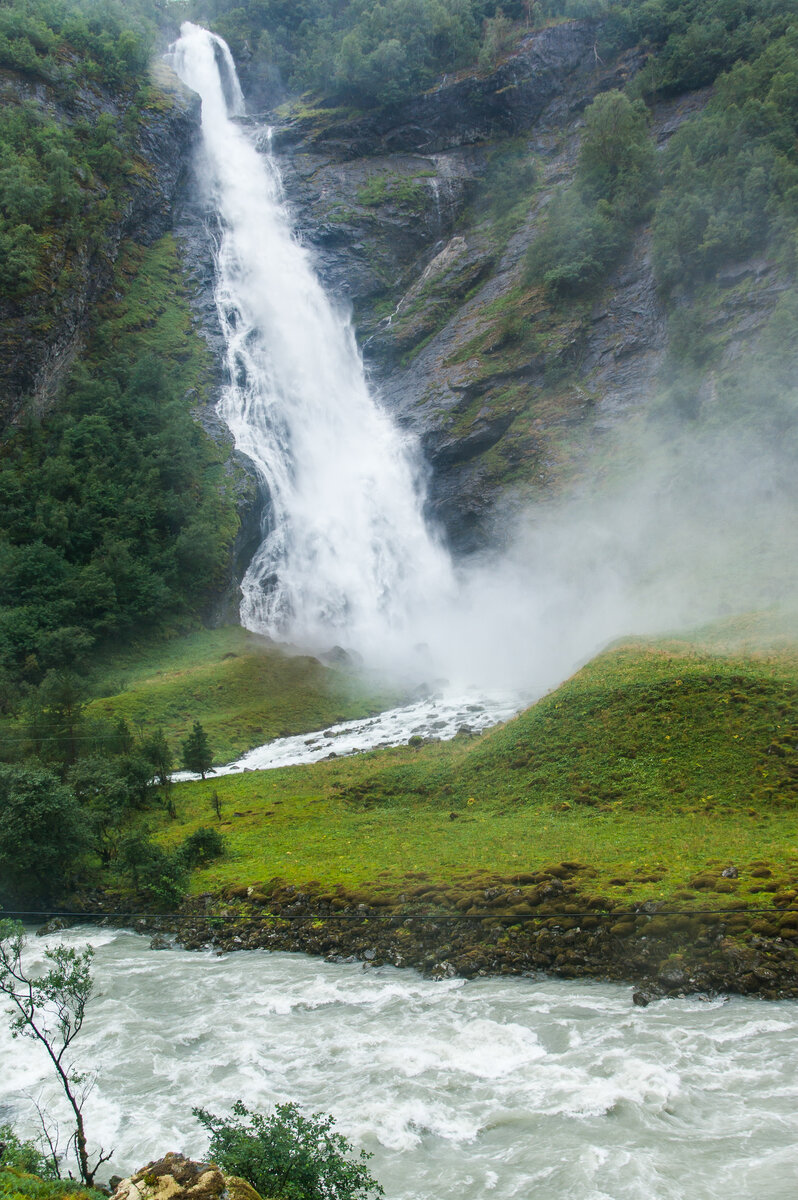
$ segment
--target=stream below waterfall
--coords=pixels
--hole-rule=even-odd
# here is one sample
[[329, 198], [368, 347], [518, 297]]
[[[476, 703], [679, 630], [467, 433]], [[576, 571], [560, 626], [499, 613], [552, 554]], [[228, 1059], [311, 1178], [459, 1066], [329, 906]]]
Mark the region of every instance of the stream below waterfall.
[[[514, 716], [523, 705], [522, 697], [510, 693], [487, 695], [482, 692], [455, 696], [436, 696], [360, 719], [339, 723], [314, 732], [278, 738], [253, 749], [231, 763], [213, 768], [210, 777], [317, 762], [325, 758], [338, 757], [374, 749], [406, 744], [412, 738], [448, 740], [460, 733], [477, 734]], [[184, 771], [172, 773], [173, 781], [196, 780], [200, 776]]]
[[[610, 984], [531, 978], [429, 981], [410, 970], [322, 962], [303, 955], [254, 951], [226, 955], [150, 950], [148, 939], [133, 933], [86, 927], [28, 942], [31, 961], [51, 943], [94, 944], [96, 992], [75, 1052], [79, 1063], [97, 1074], [85, 1111], [91, 1141], [116, 1150], [108, 1172], [126, 1173], [171, 1149], [201, 1156], [207, 1143], [190, 1110], [197, 1105], [225, 1113], [237, 1098], [259, 1111], [290, 1098], [310, 1110], [331, 1112], [342, 1134], [374, 1154], [371, 1165], [389, 1200], [475, 1200], [490, 1195], [527, 1200], [700, 1200], [792, 1200], [798, 1192], [798, 1081], [794, 1067], [798, 1005], [744, 999], [667, 999], [640, 1010], [632, 1005], [630, 989]], [[12, 1041], [5, 1025], [0, 1026], [0, 1121], [13, 1120], [23, 1133], [36, 1133], [34, 1098], [69, 1127], [42, 1053], [24, 1038]]]

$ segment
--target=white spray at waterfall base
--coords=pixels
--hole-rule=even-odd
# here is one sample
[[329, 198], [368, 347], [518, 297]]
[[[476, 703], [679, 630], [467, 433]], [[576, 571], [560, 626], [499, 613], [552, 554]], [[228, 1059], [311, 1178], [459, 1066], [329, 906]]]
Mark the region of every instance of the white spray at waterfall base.
[[798, 554], [798, 499], [788, 477], [774, 482], [771, 461], [723, 434], [702, 438], [693, 430], [658, 445], [658, 434], [629, 435], [625, 458], [637, 466], [614, 485], [583, 489], [581, 498], [507, 518], [501, 551], [457, 569], [424, 519], [424, 474], [415, 441], [398, 430], [370, 390], [349, 319], [334, 308], [315, 275], [310, 257], [292, 230], [277, 166], [271, 155], [258, 152], [240, 121], [244, 103], [229, 50], [221, 38], [186, 23], [169, 59], [183, 81], [202, 96], [204, 174], [219, 222], [216, 301], [226, 343], [229, 380], [219, 407], [240, 449], [254, 462], [268, 494], [268, 526], [244, 580], [241, 619], [246, 628], [317, 651], [337, 642], [358, 651], [368, 663], [419, 678], [445, 677], [456, 694], [472, 686], [515, 690], [520, 700], [537, 697], [615, 637], [697, 625], [725, 613], [795, 601]]

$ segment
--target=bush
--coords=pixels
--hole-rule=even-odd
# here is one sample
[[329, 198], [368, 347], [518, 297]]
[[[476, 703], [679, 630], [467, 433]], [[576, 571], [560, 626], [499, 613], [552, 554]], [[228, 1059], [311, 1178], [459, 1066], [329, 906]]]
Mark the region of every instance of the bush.
[[217, 830], [211, 827], [200, 827], [183, 842], [180, 851], [184, 861], [188, 867], [194, 867], [208, 862], [221, 856], [224, 852], [225, 847], [223, 838]]
[[56, 1168], [51, 1159], [42, 1154], [33, 1142], [21, 1140], [9, 1125], [3, 1123], [0, 1127], [0, 1170], [9, 1167], [50, 1180], [57, 1178]]
[[798, 154], [795, 141], [798, 29], [773, 43], [752, 63], [741, 64], [718, 81], [716, 95], [704, 111], [677, 131], [666, 150], [664, 170], [665, 185], [654, 220], [654, 262], [659, 282], [666, 288], [691, 287], [710, 278], [724, 262], [735, 261], [770, 244], [791, 246], [798, 210]]
[[542, 280], [552, 296], [560, 297], [584, 290], [604, 277], [628, 244], [632, 228], [647, 215], [657, 180], [655, 151], [648, 134], [646, 108], [640, 101], [632, 102], [622, 92], [612, 91], [601, 95], [587, 108], [575, 183], [559, 193], [549, 207], [544, 228], [529, 250], [528, 269], [531, 280]]
[[351, 1158], [353, 1147], [342, 1135], [332, 1132], [333, 1117], [319, 1113], [304, 1117], [295, 1103], [276, 1105], [275, 1113], [267, 1117], [251, 1112], [239, 1101], [233, 1107], [233, 1119], [216, 1116], [198, 1108], [193, 1110], [195, 1116], [211, 1134], [208, 1156], [226, 1172], [243, 1177], [265, 1197], [289, 1200], [363, 1200], [384, 1195], [383, 1190], [364, 1165], [371, 1156], [362, 1151], [357, 1158]]
[[121, 845], [119, 856], [120, 865], [138, 894], [147, 902], [160, 909], [175, 908], [184, 897], [186, 888], [186, 865], [181, 851], [170, 853], [150, 840], [146, 835], [139, 834], [128, 837]]

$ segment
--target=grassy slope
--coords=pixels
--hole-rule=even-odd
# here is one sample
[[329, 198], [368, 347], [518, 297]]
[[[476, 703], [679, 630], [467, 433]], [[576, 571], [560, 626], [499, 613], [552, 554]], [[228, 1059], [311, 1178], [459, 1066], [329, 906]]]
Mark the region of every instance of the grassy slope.
[[134, 729], [143, 722], [147, 730], [161, 726], [176, 751], [197, 719], [207, 732], [217, 762], [227, 762], [244, 751], [274, 737], [317, 729], [341, 720], [369, 715], [394, 701], [394, 697], [342, 671], [326, 667], [313, 657], [292, 655], [235, 625], [212, 630], [199, 630], [168, 641], [132, 646], [108, 659], [93, 679], [93, 690], [98, 697], [89, 707], [88, 716], [116, 719], [123, 716]]
[[[624, 904], [646, 898], [671, 898], [682, 904], [770, 903], [772, 896], [798, 883], [798, 654], [783, 647], [751, 657], [697, 649], [687, 642], [634, 642], [609, 650], [519, 718], [477, 740], [396, 749], [314, 765], [180, 786], [176, 791], [178, 818], [163, 831], [164, 840], [175, 842], [212, 818], [208, 795], [215, 788], [222, 797], [227, 856], [194, 877], [197, 891], [282, 877], [298, 885], [316, 881], [326, 890], [342, 887], [368, 897], [435, 891], [439, 899], [463, 905], [489, 879], [517, 879], [563, 861], [578, 861], [588, 868], [578, 874], [583, 894]], [[738, 866], [739, 880], [725, 880], [720, 873], [727, 864]]]
[[101, 1200], [102, 1193], [93, 1189], [83, 1188], [71, 1181], [57, 1180], [48, 1180], [13, 1167], [0, 1168], [0, 1200], [62, 1200], [62, 1197], [69, 1197], [73, 1200]]

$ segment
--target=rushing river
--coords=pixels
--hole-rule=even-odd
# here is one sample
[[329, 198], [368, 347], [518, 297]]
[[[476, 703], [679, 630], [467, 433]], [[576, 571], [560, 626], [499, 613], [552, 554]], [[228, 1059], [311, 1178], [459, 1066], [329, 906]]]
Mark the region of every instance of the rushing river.
[[[370, 1166], [391, 1200], [472, 1200], [492, 1194], [524, 1200], [756, 1200], [793, 1200], [798, 1191], [798, 1083], [795, 1066], [798, 1005], [750, 1000], [665, 1000], [638, 1010], [624, 986], [542, 979], [424, 980], [413, 971], [326, 963], [302, 955], [243, 952], [227, 956], [150, 950], [148, 939], [131, 933], [83, 928], [47, 940], [94, 944], [97, 992], [77, 1048], [80, 1064], [96, 1071], [97, 1081], [86, 1107], [90, 1139], [116, 1149], [109, 1171], [126, 1172], [171, 1149], [202, 1155], [207, 1142], [190, 1112], [194, 1104], [222, 1113], [239, 1097], [257, 1110], [287, 1099], [334, 1114], [341, 1132], [375, 1154]], [[0, 1121], [11, 1119], [33, 1132], [31, 1098], [60, 1113], [57, 1092], [38, 1047], [22, 1040], [12, 1041], [5, 1027], [0, 1032]], [[41, 957], [44, 941], [31, 938], [29, 955]]]

